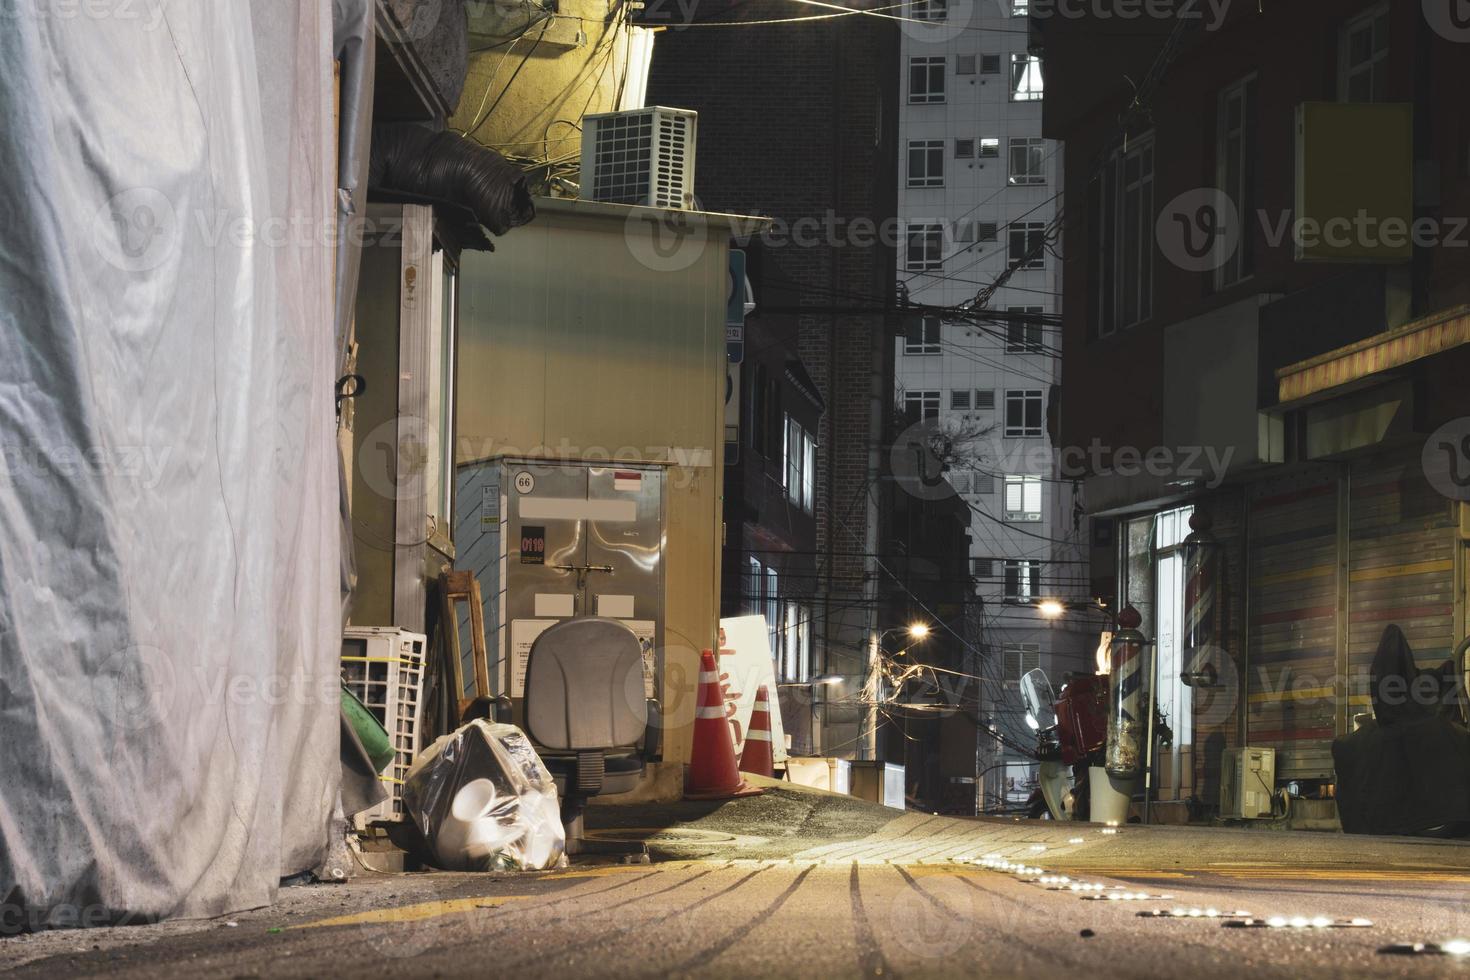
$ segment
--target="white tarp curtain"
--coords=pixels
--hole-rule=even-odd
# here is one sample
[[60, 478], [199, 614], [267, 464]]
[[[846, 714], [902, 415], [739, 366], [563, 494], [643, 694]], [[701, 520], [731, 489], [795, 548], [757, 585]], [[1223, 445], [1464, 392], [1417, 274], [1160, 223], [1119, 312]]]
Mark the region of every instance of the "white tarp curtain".
[[335, 204], [331, 4], [326, 0], [141, 0], [135, 3], [11, 3], [0, 29], [0, 571], [0, 895], [7, 927], [140, 915], [206, 915], [270, 902], [280, 877], [311, 867], [324, 855], [338, 784], [338, 504], [333, 417], [332, 251], [325, 236]]

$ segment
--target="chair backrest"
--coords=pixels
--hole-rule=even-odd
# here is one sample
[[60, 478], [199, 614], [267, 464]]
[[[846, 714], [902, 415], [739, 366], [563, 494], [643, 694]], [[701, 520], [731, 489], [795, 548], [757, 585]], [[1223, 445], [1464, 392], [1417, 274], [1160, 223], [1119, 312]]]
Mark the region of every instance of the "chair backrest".
[[524, 710], [527, 730], [533, 741], [550, 750], [582, 750], [632, 747], [644, 735], [647, 719], [641, 642], [633, 631], [619, 621], [600, 618], [580, 618], [560, 622], [540, 633], [530, 649], [526, 671]]

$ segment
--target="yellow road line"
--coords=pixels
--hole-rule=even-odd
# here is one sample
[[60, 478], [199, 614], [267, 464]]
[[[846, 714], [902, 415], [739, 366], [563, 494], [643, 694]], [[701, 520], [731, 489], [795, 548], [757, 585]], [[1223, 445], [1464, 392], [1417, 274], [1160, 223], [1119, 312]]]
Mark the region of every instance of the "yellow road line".
[[391, 908], [377, 909], [298, 924], [288, 928], [298, 929], [371, 924], [397, 924], [420, 921], [440, 916], [483, 909], [497, 908], [502, 904], [529, 896], [478, 896], [458, 899], [443, 899]]
[[607, 865], [553, 872], [535, 880], [562, 880], [584, 878], [597, 878], [619, 873], [634, 872], [648, 872], [651, 867], [647, 865]]
[[1462, 883], [1470, 882], [1470, 873], [1461, 872], [1313, 868], [1217, 867], [1178, 869], [1173, 871], [1162, 872], [1133, 868], [1089, 868], [1061, 869], [1071, 875], [1094, 875], [1102, 877], [1135, 878], [1180, 878], [1210, 875], [1241, 879], [1303, 879], [1326, 880], [1433, 882]]

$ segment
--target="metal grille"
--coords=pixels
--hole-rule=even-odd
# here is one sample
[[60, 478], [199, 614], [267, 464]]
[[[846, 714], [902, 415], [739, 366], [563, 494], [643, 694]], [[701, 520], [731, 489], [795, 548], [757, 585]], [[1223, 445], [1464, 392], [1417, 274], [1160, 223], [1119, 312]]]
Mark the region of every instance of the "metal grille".
[[604, 117], [597, 121], [595, 139], [595, 168], [592, 198], [597, 201], [628, 204], [647, 204], [653, 145], [653, 114], [643, 113]]
[[602, 202], [681, 209], [689, 207], [692, 201], [692, 173], [695, 114], [659, 108], [589, 117], [591, 158], [583, 163], [593, 172], [583, 177], [590, 199]]
[[680, 208], [685, 207], [685, 192], [687, 184], [686, 156], [688, 145], [688, 121], [684, 116], [660, 116], [658, 128], [659, 151], [656, 166], [656, 181], [654, 185], [654, 206]]
[[341, 676], [343, 683], [385, 727], [394, 750], [394, 758], [381, 777], [390, 792], [390, 799], [355, 817], [360, 827], [374, 821], [400, 821], [404, 819], [400, 790], [419, 748], [420, 707], [425, 639], [423, 635], [399, 631], [349, 628], [344, 635], [341, 658]]

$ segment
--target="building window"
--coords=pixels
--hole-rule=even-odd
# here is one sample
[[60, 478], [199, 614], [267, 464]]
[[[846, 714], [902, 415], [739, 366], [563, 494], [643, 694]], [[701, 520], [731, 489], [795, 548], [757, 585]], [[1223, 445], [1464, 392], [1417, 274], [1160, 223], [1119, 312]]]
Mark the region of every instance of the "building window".
[[1046, 183], [1044, 138], [1036, 137], [1024, 137], [1009, 139], [1009, 170], [1008, 181], [1010, 185], [1035, 185]]
[[1339, 41], [1339, 99], [1346, 102], [1386, 102], [1387, 86], [1388, 27], [1388, 8], [1386, 4], [1375, 8], [1347, 22], [1342, 29]]
[[1001, 68], [1001, 56], [998, 54], [986, 54], [981, 56], [980, 63], [982, 74], [1000, 74]]
[[762, 362], [756, 361], [750, 374], [749, 415], [748, 424], [750, 449], [767, 460], [775, 460], [779, 458], [783, 444], [785, 424], [781, 395], [782, 379], [771, 371]]
[[992, 411], [995, 409], [995, 391], [992, 389], [984, 389], [982, 390], [976, 390], [974, 394], [974, 406], [975, 410]]
[[1008, 227], [1008, 260], [1010, 268], [1017, 270], [1030, 270], [1045, 268], [1045, 222], [1012, 222]]
[[810, 605], [788, 600], [785, 604], [784, 641], [781, 648], [781, 681], [789, 683], [804, 683], [809, 679], [811, 672], [811, 624], [812, 614]]
[[775, 657], [781, 649], [781, 604], [779, 596], [779, 578], [777, 569], [768, 567], [766, 573], [765, 616], [771, 653]]
[[975, 155], [975, 140], [972, 138], [956, 138], [954, 141], [954, 156], [958, 159], [972, 159]]
[[1005, 437], [1018, 437], [1025, 438], [1041, 436], [1043, 423], [1043, 392], [1037, 389], [1012, 389], [1006, 391], [1005, 421], [1004, 432]]
[[1154, 519], [1155, 531], [1153, 545], [1154, 626], [1153, 635], [1157, 665], [1157, 702], [1160, 709], [1167, 713], [1171, 726], [1179, 726], [1180, 736], [1176, 737], [1176, 745], [1188, 745], [1192, 740], [1191, 707], [1193, 699], [1190, 689], [1181, 682], [1180, 673], [1193, 668], [1183, 657], [1183, 645], [1187, 623], [1184, 604], [1186, 574], [1181, 545], [1190, 532], [1189, 523], [1192, 506], [1158, 513]]
[[1132, 141], [1128, 151], [1115, 154], [1103, 167], [1099, 176], [1099, 197], [1094, 211], [1096, 233], [1094, 252], [1098, 290], [1093, 299], [1098, 336], [1107, 336], [1145, 321], [1151, 314], [1153, 275], [1154, 231], [1153, 192], [1153, 141], [1147, 137]]
[[995, 576], [993, 559], [985, 558], [971, 558], [971, 570], [972, 576], [978, 579], [989, 579]]
[[976, 238], [980, 243], [989, 242], [993, 243], [998, 241], [998, 224], [994, 222], [976, 222]]
[[[1217, 185], [1235, 206], [1235, 211], [1241, 220], [1254, 212], [1253, 196], [1255, 144], [1255, 77], [1249, 77], [1221, 91], [1217, 108]], [[1251, 275], [1253, 268], [1252, 236], [1248, 233], [1249, 223], [1244, 223], [1236, 249], [1215, 272], [1217, 289], [1232, 285]]]
[[760, 561], [754, 557], [747, 557], [747, 578], [743, 605], [750, 612], [754, 614], [762, 614], [764, 610], [764, 570]]
[[788, 415], [786, 421], [786, 434], [784, 450], [787, 495], [790, 501], [810, 513], [814, 508], [815, 440], [793, 417]]
[[1011, 8], [1011, 16], [1020, 17], [1029, 15], [1030, 0], [1011, 0], [1010, 6]]
[[1004, 571], [1004, 597], [1006, 602], [1027, 603], [1035, 601], [1039, 597], [1040, 583], [1040, 563], [1033, 560], [1006, 560]]
[[1011, 101], [1037, 101], [1043, 98], [1043, 88], [1042, 67], [1040, 59], [1029, 54], [1017, 53], [1011, 55], [1011, 73], [1010, 96]]
[[977, 57], [974, 55], [956, 55], [956, 75], [972, 75], [976, 74], [977, 68]]
[[907, 228], [905, 270], [918, 272], [939, 270], [943, 263], [943, 225], [935, 223], [911, 224]]
[[982, 159], [989, 158], [998, 158], [1000, 141], [998, 137], [987, 137], [980, 138], [977, 156]]
[[942, 21], [947, 19], [947, 0], [913, 0], [911, 7], [911, 15], [913, 19], [929, 21]]
[[973, 491], [975, 495], [989, 496], [995, 492], [995, 479], [993, 475], [976, 472], [972, 481]]
[[912, 317], [907, 323], [904, 341], [904, 355], [933, 355], [941, 353], [941, 320], [938, 316]]
[[916, 424], [922, 421], [938, 418], [940, 413], [940, 392], [936, 390], [905, 391], [904, 400], [904, 407], [907, 424]]
[[913, 104], [924, 104], [943, 103], [945, 99], [945, 57], [911, 57], [909, 63], [910, 77], [909, 102]]
[[942, 187], [944, 183], [944, 140], [909, 140], [908, 145], [908, 169], [907, 186], [912, 187]]
[[1042, 499], [1042, 483], [1040, 477], [1007, 475], [1004, 479], [1004, 520], [1008, 522], [1037, 522], [1041, 521]]
[[1002, 649], [1003, 673], [1004, 683], [1007, 688], [1018, 689], [1021, 680], [1027, 673], [1040, 668], [1040, 654], [1039, 643], [1006, 643]]
[[962, 390], [952, 390], [950, 393], [950, 409], [956, 411], [968, 411], [971, 407], [971, 402], [972, 392], [967, 388]]
[[1008, 307], [1008, 313], [1012, 315], [1007, 325], [1007, 345], [1006, 349], [1008, 353], [1041, 353], [1043, 349], [1042, 334], [1042, 324], [1039, 318], [1043, 313], [1043, 308], [1039, 306], [1024, 306], [1020, 307]]

